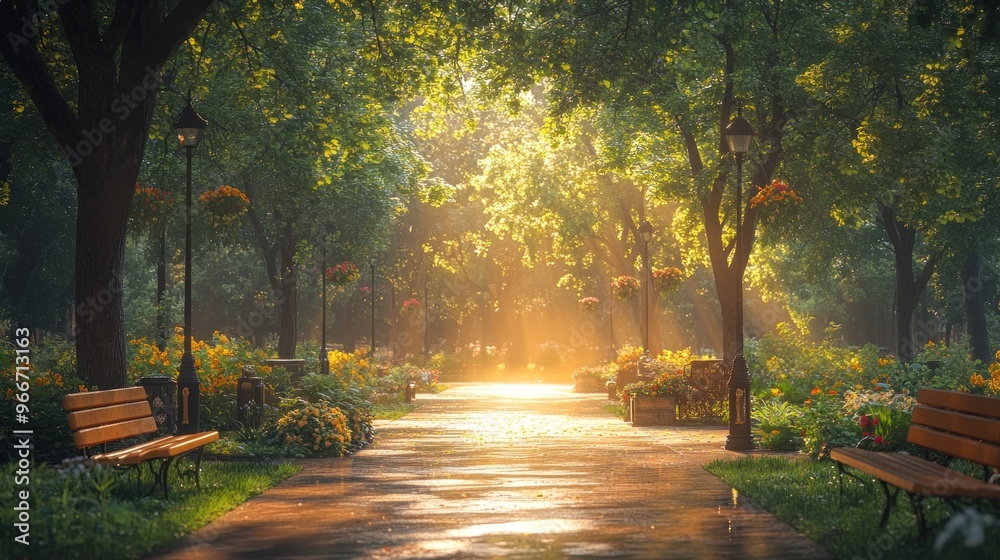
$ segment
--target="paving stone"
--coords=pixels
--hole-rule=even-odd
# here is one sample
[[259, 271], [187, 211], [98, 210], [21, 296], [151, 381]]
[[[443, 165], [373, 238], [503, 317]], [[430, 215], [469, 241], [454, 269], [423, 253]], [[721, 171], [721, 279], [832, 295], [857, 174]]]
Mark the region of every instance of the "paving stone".
[[377, 423], [375, 444], [348, 458], [307, 460], [299, 474], [190, 535], [156, 557], [161, 560], [312, 559], [384, 558], [441, 559], [490, 558], [520, 559], [605, 558], [751, 559], [830, 558], [822, 549], [742, 497], [702, 468], [707, 461], [741, 455], [723, 450], [726, 428], [691, 426], [634, 428], [604, 411], [605, 395], [573, 393], [571, 386], [544, 384], [468, 384], [456, 384], [440, 395], [418, 395], [419, 409], [402, 419]]

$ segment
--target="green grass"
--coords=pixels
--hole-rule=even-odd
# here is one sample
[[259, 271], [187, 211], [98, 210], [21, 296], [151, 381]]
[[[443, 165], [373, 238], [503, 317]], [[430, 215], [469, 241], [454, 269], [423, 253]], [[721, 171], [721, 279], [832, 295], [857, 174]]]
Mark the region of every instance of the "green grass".
[[408, 414], [420, 406], [416, 403], [392, 402], [394, 403], [377, 404], [373, 405], [372, 411], [374, 419], [379, 420], [396, 420]]
[[939, 553], [934, 548], [934, 541], [952, 511], [941, 500], [929, 499], [923, 504], [933, 531], [925, 543], [918, 542], [916, 519], [908, 498], [902, 493], [885, 529], [877, 526], [884, 506], [884, 495], [880, 484], [870, 478], [865, 485], [848, 476], [844, 476], [844, 495], [840, 497], [836, 464], [832, 462], [772, 457], [751, 457], [734, 460], [714, 461], [705, 468], [734, 488], [745, 497], [769, 511], [838, 557], [847, 559], [862, 558], [880, 559], [903, 558], [910, 560], [929, 558], [956, 559], [975, 558], [1000, 558], [1000, 527], [994, 526], [986, 529], [986, 541], [981, 547], [970, 549], [964, 546], [961, 532], [954, 535]]
[[[32, 470], [30, 486], [30, 544], [27, 548], [14, 542], [15, 532], [12, 506], [0, 509], [0, 533], [5, 543], [3, 558], [75, 559], [104, 558], [126, 559], [139, 558], [205, 525], [235, 507], [301, 470], [299, 465], [286, 462], [205, 461], [201, 475], [202, 491], [196, 488], [193, 479], [180, 479], [171, 467], [170, 500], [164, 500], [158, 490], [145, 497], [137, 490], [135, 482], [108, 469], [84, 470], [62, 474], [51, 468], [38, 466]], [[13, 490], [23, 490], [25, 486], [14, 486], [13, 469], [5, 468], [0, 486], [1, 494], [9, 497]], [[151, 481], [147, 471], [145, 481]]]
[[616, 416], [620, 419], [625, 419], [627, 412], [626, 407], [620, 404], [605, 404], [603, 407], [604, 410], [610, 414]]

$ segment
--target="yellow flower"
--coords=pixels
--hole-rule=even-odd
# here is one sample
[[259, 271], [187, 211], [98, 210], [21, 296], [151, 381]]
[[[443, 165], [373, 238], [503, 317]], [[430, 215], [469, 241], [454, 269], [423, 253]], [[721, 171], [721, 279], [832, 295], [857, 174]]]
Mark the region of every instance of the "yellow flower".
[[977, 387], [981, 387], [987, 384], [987, 382], [983, 376], [978, 373], [974, 373], [970, 378], [970, 382], [973, 386]]

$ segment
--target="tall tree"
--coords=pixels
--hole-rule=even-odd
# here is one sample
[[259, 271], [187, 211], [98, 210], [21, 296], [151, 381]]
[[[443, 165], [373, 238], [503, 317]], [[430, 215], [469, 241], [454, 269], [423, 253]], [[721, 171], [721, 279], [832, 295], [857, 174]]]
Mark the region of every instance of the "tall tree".
[[71, 166], [77, 182], [77, 219], [75, 281], [77, 361], [78, 375], [104, 389], [124, 386], [126, 379], [125, 333], [122, 300], [122, 272], [128, 216], [164, 63], [197, 26], [212, 2], [208, 0], [180, 0], [168, 14], [165, 1], [69, 2], [49, 3], [0, 1], [0, 54], [27, 91], [55, 141]]

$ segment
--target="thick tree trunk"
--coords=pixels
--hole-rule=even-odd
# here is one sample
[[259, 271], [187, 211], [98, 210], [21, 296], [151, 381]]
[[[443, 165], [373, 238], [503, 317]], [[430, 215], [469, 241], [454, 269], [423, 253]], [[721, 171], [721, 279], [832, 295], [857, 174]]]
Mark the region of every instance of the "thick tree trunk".
[[[96, 161], [84, 161], [77, 173], [79, 185], [76, 245], [75, 288], [75, 326], [77, 365], [77, 376], [103, 389], [126, 387], [126, 348], [122, 286], [125, 240], [129, 207], [138, 171], [138, 161], [141, 148], [133, 151], [132, 157], [125, 170], [112, 174], [105, 171], [108, 167], [95, 160], [121, 157], [120, 151], [104, 148], [102, 159], [96, 153], [91, 157]], [[135, 139], [136, 143], [142, 145], [142, 139]]]
[[972, 358], [987, 364], [992, 362], [993, 357], [989, 341], [989, 335], [985, 311], [985, 300], [983, 293], [983, 282], [980, 269], [978, 250], [973, 250], [966, 259], [962, 269], [962, 278], [965, 295], [965, 307], [968, 326], [969, 341]]
[[280, 305], [278, 354], [280, 358], [287, 359], [294, 358], [297, 341], [297, 268], [295, 262], [296, 242], [293, 225], [290, 223], [286, 225], [281, 241], [279, 279], [280, 285], [279, 289], [283, 299]]

